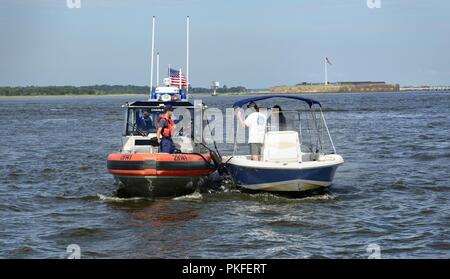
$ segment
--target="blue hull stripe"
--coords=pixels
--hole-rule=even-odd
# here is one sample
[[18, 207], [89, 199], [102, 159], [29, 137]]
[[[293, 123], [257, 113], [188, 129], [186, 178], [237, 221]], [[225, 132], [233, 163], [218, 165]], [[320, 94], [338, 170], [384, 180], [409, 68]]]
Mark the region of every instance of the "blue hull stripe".
[[338, 165], [311, 169], [272, 169], [252, 168], [233, 165], [229, 164], [227, 167], [236, 184], [241, 185], [254, 185], [259, 184], [272, 183], [295, 180], [305, 180], [323, 182], [332, 182]]

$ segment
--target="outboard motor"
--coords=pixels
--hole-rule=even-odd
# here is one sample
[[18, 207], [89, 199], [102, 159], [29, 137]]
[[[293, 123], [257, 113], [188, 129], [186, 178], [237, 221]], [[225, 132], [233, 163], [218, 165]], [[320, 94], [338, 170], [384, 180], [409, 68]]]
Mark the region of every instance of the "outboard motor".
[[209, 150], [210, 152], [211, 157], [215, 167], [218, 171], [219, 174], [222, 175], [224, 171], [224, 163], [223, 165], [221, 157], [218, 153], [218, 152], [211, 150]]
[[206, 144], [200, 143], [200, 145], [201, 145], [209, 151], [211, 158], [214, 164], [215, 169], [217, 170], [220, 175], [224, 174], [225, 166], [222, 162], [222, 159], [219, 152], [218, 153], [217, 147], [215, 151], [208, 147]]

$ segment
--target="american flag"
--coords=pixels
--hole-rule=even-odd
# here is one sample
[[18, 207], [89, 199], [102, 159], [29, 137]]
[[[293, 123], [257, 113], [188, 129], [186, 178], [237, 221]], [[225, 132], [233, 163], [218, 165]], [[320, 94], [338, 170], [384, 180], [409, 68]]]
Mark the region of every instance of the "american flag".
[[326, 57], [325, 60], [327, 64], [332, 65], [332, 64], [328, 57]]
[[169, 77], [171, 82], [171, 86], [180, 86], [180, 84], [184, 87], [188, 86], [186, 76], [179, 71], [171, 68], [169, 68]]

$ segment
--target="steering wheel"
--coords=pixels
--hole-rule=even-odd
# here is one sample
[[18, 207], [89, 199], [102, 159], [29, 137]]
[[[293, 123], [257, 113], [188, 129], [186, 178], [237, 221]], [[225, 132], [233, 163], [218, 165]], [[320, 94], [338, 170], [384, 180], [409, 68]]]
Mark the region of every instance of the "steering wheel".
[[139, 135], [144, 136], [146, 136], [150, 133], [148, 132], [142, 131], [137, 125], [137, 123], [131, 124], [133, 123], [129, 122], [127, 123], [132, 126], [134, 132], [135, 130]]

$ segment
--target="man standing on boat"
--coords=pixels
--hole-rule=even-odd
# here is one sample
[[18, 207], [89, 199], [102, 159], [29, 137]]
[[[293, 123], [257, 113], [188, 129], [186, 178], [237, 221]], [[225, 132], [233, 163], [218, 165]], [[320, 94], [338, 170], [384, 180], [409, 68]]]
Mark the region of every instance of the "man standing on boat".
[[171, 154], [175, 153], [175, 146], [172, 140], [172, 135], [175, 127], [175, 123], [172, 119], [173, 111], [173, 107], [170, 105], [166, 105], [164, 109], [164, 114], [160, 118], [159, 122], [156, 136], [159, 144], [160, 144], [160, 153], [167, 153]]
[[265, 114], [260, 112], [258, 107], [256, 103], [250, 102], [247, 107], [253, 109], [251, 110], [255, 110], [244, 120], [240, 110], [238, 110], [237, 115], [238, 119], [243, 127], [249, 128], [249, 137], [248, 142], [250, 150], [251, 158], [253, 160], [260, 160], [261, 158], [262, 145], [264, 141], [264, 137], [265, 135], [267, 118]]

